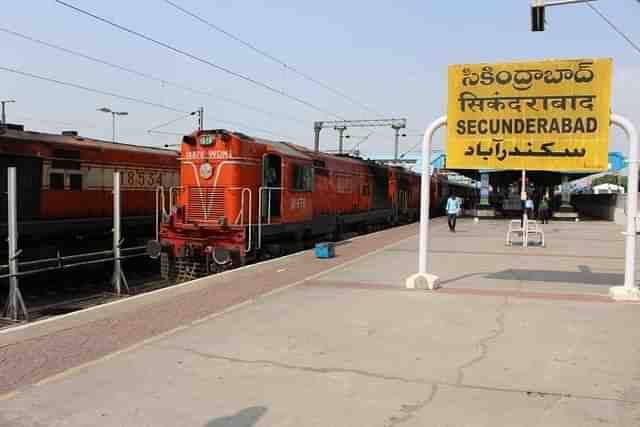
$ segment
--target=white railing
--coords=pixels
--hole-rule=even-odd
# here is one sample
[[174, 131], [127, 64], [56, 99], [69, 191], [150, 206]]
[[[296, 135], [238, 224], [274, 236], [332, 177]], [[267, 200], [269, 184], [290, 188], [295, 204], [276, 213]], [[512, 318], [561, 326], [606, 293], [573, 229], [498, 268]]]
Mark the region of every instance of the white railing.
[[[271, 195], [274, 190], [283, 193], [285, 189], [284, 187], [260, 187], [259, 190], [258, 220], [257, 241], [257, 249], [261, 249], [262, 237], [262, 224], [263, 210], [263, 193], [267, 190], [268, 198], [267, 212], [266, 219], [267, 219], [266, 223], [267, 225], [271, 224]], [[282, 207], [282, 196], [281, 198], [281, 209]]]
[[[226, 190], [233, 191], [241, 191], [241, 203], [240, 210], [234, 222], [234, 225], [239, 225], [244, 227], [248, 225], [248, 230], [247, 245], [246, 250], [249, 251], [251, 250], [253, 241], [252, 212], [252, 193], [250, 188], [246, 187], [231, 187]], [[245, 223], [245, 206], [248, 206], [248, 219], [247, 223]], [[247, 203], [244, 201], [247, 200]]]
[[156, 241], [159, 241], [160, 221], [161, 217], [163, 223], [168, 215], [166, 209], [166, 205], [165, 192], [163, 186], [157, 186], [155, 193], [155, 201], [156, 205], [155, 218]]
[[409, 192], [400, 190], [394, 196], [393, 207], [396, 218], [402, 213], [406, 214], [408, 210]]
[[173, 186], [169, 188], [169, 209], [169, 213], [173, 213], [174, 204], [175, 200], [173, 194], [175, 192], [182, 191], [184, 187], [180, 186]]

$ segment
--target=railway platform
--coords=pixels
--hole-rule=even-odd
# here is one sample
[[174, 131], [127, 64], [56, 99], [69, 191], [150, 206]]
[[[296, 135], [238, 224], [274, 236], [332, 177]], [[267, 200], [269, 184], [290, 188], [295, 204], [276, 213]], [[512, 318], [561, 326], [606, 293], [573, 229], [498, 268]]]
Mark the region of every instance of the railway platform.
[[624, 264], [622, 227], [606, 222], [553, 223], [544, 226], [546, 247], [505, 246], [506, 221], [460, 219], [455, 234], [448, 231], [445, 219], [434, 219], [431, 229], [432, 271], [440, 277], [442, 288], [435, 291], [405, 289], [404, 280], [417, 269], [417, 223], [355, 238], [338, 245], [334, 259], [315, 259], [312, 250], [45, 321], [0, 332], [0, 425], [203, 426], [596, 426], [640, 426], [640, 329], [636, 327], [640, 312], [640, 304], [613, 302], [607, 297], [610, 286], [622, 284]]

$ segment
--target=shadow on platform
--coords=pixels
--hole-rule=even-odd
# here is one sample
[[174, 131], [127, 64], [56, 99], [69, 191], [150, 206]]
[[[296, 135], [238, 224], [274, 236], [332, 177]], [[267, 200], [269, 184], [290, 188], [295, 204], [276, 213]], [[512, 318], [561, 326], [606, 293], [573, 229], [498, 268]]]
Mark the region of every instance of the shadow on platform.
[[246, 408], [232, 415], [213, 419], [206, 424], [205, 427], [253, 427], [263, 415], [267, 412], [267, 408], [260, 406], [255, 406], [253, 407]]
[[515, 280], [560, 283], [582, 284], [611, 286], [624, 284], [624, 274], [612, 273], [594, 273], [578, 266], [581, 271], [576, 272], [544, 270], [510, 269], [499, 272], [488, 274], [485, 278], [503, 280]]

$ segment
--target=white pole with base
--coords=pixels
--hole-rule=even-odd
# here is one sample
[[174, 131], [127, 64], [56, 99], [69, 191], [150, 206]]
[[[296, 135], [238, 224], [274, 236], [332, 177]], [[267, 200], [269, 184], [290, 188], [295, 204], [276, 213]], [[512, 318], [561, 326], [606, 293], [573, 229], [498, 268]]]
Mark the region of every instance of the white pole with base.
[[624, 130], [628, 138], [630, 144], [629, 153], [628, 184], [626, 229], [625, 236], [625, 268], [624, 285], [611, 287], [609, 293], [611, 297], [616, 300], [631, 300], [635, 301], [640, 300], [640, 291], [635, 282], [636, 254], [636, 231], [637, 215], [638, 193], [638, 135], [635, 127], [630, 121], [623, 117], [615, 114], [611, 114], [611, 123], [620, 127]]
[[429, 266], [429, 242], [428, 238], [429, 222], [430, 198], [430, 166], [431, 144], [433, 135], [437, 129], [447, 124], [447, 116], [441, 116], [430, 125], [425, 132], [423, 140], [422, 155], [421, 193], [420, 214], [419, 243], [419, 249], [418, 272], [406, 279], [406, 288], [413, 289], [428, 289], [432, 290], [438, 288], [438, 277], [432, 274], [427, 273]]
[[522, 237], [523, 247], [527, 248], [528, 244], [528, 225], [527, 202], [527, 198], [528, 200], [527, 194], [526, 175], [526, 171], [524, 168], [522, 171], [521, 200], [523, 202], [523, 206], [522, 231], [523, 235]]

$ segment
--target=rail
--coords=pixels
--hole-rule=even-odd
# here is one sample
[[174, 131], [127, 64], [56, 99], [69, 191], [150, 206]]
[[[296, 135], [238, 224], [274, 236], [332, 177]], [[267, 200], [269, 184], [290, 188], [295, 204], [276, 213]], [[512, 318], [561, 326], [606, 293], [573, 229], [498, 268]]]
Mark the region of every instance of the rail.
[[174, 190], [177, 194], [177, 191], [181, 191], [185, 188], [182, 186], [173, 186], [169, 188], [169, 212], [171, 213], [173, 212], [174, 204], [174, 198], [173, 196]]
[[[267, 190], [268, 198], [267, 214], [266, 217], [267, 221], [266, 223], [267, 225], [271, 224], [271, 195], [274, 190], [284, 192], [286, 189], [283, 187], [260, 187], [259, 190], [258, 218], [257, 243], [256, 250], [262, 247], [262, 224], [263, 210], [263, 193]], [[282, 202], [282, 196], [281, 198], [281, 204]]]
[[[93, 252], [82, 254], [71, 255], [65, 256], [60, 256], [59, 252], [57, 257], [48, 258], [28, 261], [22, 262], [19, 264], [22, 266], [30, 266], [45, 263], [56, 262], [70, 260], [80, 259], [113, 254], [114, 250], [107, 250], [103, 251]], [[141, 251], [147, 250], [145, 246], [135, 246], [137, 247], [123, 248], [121, 250], [122, 252]], [[9, 268], [9, 263], [4, 265], [0, 265], [0, 270], [3, 270]], [[5, 276], [0, 276], [1, 279]]]
[[[0, 275], [0, 279], [25, 276], [58, 270], [62, 270], [77, 267], [96, 264], [116, 261], [139, 257], [146, 256], [146, 247], [141, 246], [121, 249], [122, 252], [143, 251], [143, 252], [136, 254], [120, 256], [116, 258], [115, 256], [93, 260], [83, 260], [79, 262], [64, 264], [64, 261], [74, 260], [114, 254], [113, 250], [97, 252], [52, 258], [22, 262], [19, 266], [31, 266], [41, 264], [47, 264], [57, 262], [56, 266], [45, 267], [31, 270], [20, 271], [15, 273], [11, 273]], [[0, 269], [7, 269], [9, 265], [1, 265]]]
[[406, 214], [408, 211], [409, 192], [400, 190], [394, 196], [392, 204], [395, 217], [399, 218], [400, 214]]
[[[164, 223], [164, 218], [168, 215], [166, 209], [166, 205], [165, 192], [163, 186], [157, 186], [155, 193], [155, 200], [156, 206], [155, 219], [156, 241], [159, 241], [160, 222], [160, 218], [162, 218]], [[162, 214], [161, 216], [160, 209], [160, 204], [162, 208]]]
[[[252, 248], [253, 238], [252, 209], [252, 193], [250, 188], [246, 187], [230, 187], [226, 189], [229, 191], [241, 191], [241, 205], [240, 210], [234, 222], [234, 224], [243, 226], [248, 228], [248, 234], [246, 251], [250, 251]], [[245, 196], [247, 193], [248, 197], [246, 199], [248, 199], [248, 221], [245, 225]]]

